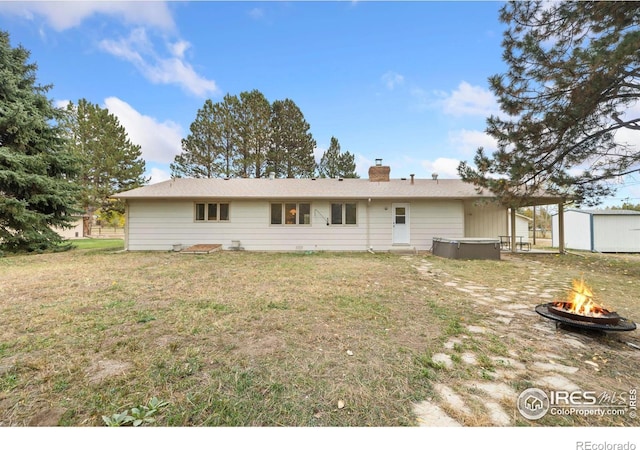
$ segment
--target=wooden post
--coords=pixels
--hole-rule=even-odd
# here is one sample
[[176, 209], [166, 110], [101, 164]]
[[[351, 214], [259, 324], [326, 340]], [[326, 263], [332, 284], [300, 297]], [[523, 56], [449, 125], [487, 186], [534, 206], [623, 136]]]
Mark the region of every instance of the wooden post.
[[510, 211], [511, 225], [510, 235], [511, 241], [511, 252], [515, 254], [516, 248], [516, 209], [512, 207]]
[[536, 246], [536, 233], [537, 229], [536, 224], [536, 207], [534, 204], [533, 209], [533, 235], [532, 239], [533, 239], [532, 245]]
[[562, 202], [558, 204], [558, 228], [559, 250], [559, 254], [564, 254], [565, 250], [564, 245], [565, 245], [564, 238], [565, 240], [564, 233], [564, 210]]

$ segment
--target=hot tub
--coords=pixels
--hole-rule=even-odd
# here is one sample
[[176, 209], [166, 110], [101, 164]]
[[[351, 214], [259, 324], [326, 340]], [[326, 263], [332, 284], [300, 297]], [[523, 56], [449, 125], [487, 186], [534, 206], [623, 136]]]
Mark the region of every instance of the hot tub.
[[438, 256], [453, 259], [491, 259], [500, 260], [500, 240], [489, 238], [460, 238], [456, 239], [433, 237], [432, 254]]

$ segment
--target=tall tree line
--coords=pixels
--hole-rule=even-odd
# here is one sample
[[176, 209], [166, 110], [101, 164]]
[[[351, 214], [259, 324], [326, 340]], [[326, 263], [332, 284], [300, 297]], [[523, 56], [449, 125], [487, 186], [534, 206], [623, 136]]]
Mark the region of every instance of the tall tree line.
[[314, 156], [316, 142], [310, 132], [310, 126], [298, 106], [291, 99], [277, 100], [271, 104], [259, 90], [248, 92], [242, 92], [238, 96], [227, 94], [222, 101], [215, 103], [208, 99], [198, 111], [188, 136], [182, 140], [182, 151], [170, 166], [173, 177], [211, 178], [222, 177], [260, 178], [272, 173], [279, 178], [307, 178], [315, 176], [333, 176], [356, 177], [354, 156], [348, 152], [341, 153], [337, 138], [332, 138], [330, 147], [323, 156], [322, 163], [317, 167]]

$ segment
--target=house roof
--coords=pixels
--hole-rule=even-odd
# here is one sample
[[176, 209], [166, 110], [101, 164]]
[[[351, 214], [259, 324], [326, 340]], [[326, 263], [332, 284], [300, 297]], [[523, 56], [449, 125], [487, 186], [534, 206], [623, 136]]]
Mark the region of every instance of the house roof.
[[[458, 179], [413, 179], [395, 179], [380, 182], [363, 179], [346, 178], [342, 179], [320, 178], [288, 179], [220, 178], [203, 179], [189, 178], [177, 178], [115, 194], [113, 198], [130, 199], [206, 199], [210, 198], [223, 199], [376, 199], [489, 199], [496, 198], [489, 190], [478, 191], [474, 185]], [[542, 196], [532, 200], [536, 204], [550, 204], [558, 201], [558, 197]]]
[[115, 198], [128, 199], [189, 199], [210, 198], [233, 199], [363, 199], [394, 199], [398, 198], [409, 199], [413, 198], [434, 199], [476, 199], [493, 197], [487, 190], [485, 194], [478, 193], [474, 185], [455, 179], [443, 179], [437, 180], [415, 179], [413, 183], [409, 180], [401, 179], [393, 179], [387, 182], [373, 182], [367, 179], [330, 179], [326, 178], [310, 179], [243, 179], [239, 178], [225, 179], [220, 178], [206, 179], [179, 178], [141, 187], [114, 195]]

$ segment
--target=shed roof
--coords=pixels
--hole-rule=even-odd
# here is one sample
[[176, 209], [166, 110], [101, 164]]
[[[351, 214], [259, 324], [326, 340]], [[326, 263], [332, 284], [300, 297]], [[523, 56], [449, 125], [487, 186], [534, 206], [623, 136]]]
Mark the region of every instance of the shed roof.
[[589, 210], [575, 209], [568, 209], [564, 212], [576, 212], [583, 213], [591, 215], [602, 215], [623, 216], [636, 215], [640, 215], [640, 211], [630, 210], [620, 210], [606, 209], [602, 210], [594, 209]]

